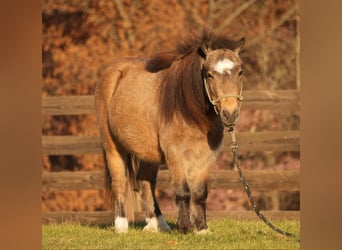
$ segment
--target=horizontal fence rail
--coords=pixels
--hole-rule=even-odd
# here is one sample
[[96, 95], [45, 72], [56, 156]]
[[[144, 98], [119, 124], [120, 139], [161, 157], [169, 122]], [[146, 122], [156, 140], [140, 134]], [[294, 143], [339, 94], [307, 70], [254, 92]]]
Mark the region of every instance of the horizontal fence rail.
[[[244, 91], [243, 94], [244, 98], [242, 106], [242, 109], [267, 109], [279, 111], [288, 110], [299, 110], [300, 100], [299, 92], [296, 90], [280, 90], [274, 91], [256, 90], [251, 91]], [[91, 114], [95, 114], [95, 105], [94, 96], [86, 95], [84, 96], [67, 96], [45, 97], [42, 98], [42, 115], [68, 115]]]
[[[262, 151], [299, 151], [300, 147], [300, 136], [299, 131], [277, 131], [275, 132], [254, 132], [256, 133], [245, 132], [237, 133], [236, 137], [239, 145], [239, 152]], [[79, 154], [98, 153], [102, 153], [101, 140], [99, 136], [42, 136], [42, 153], [46, 155], [66, 155]], [[229, 147], [231, 141], [230, 136], [225, 135], [223, 146], [223, 150], [230, 150]]]
[[[83, 171], [79, 172], [47, 172], [42, 174], [42, 191], [54, 191], [81, 190], [94, 189], [99, 190], [104, 189], [104, 171]], [[300, 180], [300, 170], [244, 170], [244, 174], [248, 180], [249, 185], [253, 190], [262, 191], [298, 191], [300, 188], [299, 184]], [[209, 172], [208, 183], [210, 189], [217, 189], [221, 188], [226, 189], [232, 189], [236, 190], [243, 189], [242, 183], [237, 171], [233, 170], [214, 170]], [[157, 184], [156, 188], [164, 190], [170, 188], [170, 176], [168, 170], [162, 170], [158, 172]]]

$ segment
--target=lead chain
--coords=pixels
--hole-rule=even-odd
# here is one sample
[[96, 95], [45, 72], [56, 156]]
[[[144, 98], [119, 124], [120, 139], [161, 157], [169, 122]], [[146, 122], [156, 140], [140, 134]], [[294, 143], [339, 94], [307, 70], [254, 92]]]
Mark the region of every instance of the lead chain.
[[283, 235], [290, 237], [295, 237], [295, 235], [291, 233], [282, 230], [275, 226], [262, 214], [258, 208], [250, 190], [247, 180], [243, 174], [238, 161], [238, 147], [235, 136], [234, 129], [230, 128], [228, 131], [230, 134], [232, 138], [231, 149], [232, 149], [233, 157], [234, 164], [237, 168], [245, 191], [251, 204], [254, 211], [259, 218], [263, 220], [263, 222], [267, 225], [273, 230]]

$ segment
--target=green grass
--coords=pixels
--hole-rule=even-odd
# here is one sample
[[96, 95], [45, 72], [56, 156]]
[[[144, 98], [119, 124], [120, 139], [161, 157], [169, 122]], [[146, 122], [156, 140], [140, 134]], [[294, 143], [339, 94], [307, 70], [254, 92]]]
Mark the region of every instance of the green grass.
[[177, 232], [173, 221], [168, 221], [172, 229], [171, 233], [155, 233], [142, 231], [143, 224], [137, 224], [131, 225], [128, 234], [119, 234], [115, 232], [113, 226], [102, 227], [96, 226], [85, 226], [77, 224], [71, 224], [67, 223], [46, 225], [42, 225], [42, 243], [43, 249], [300, 249], [299, 236], [299, 221], [276, 221], [273, 223], [282, 229], [295, 234], [297, 238], [289, 238], [278, 234], [274, 232], [261, 221], [240, 221], [224, 219], [222, 220], [210, 221], [208, 224], [211, 233], [206, 235], [198, 235], [191, 233], [184, 235]]

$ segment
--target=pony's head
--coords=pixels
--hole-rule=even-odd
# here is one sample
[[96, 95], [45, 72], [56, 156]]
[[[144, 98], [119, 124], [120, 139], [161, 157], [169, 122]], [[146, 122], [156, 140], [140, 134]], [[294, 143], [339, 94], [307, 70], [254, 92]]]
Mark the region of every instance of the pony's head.
[[231, 40], [224, 36], [215, 34], [209, 27], [205, 27], [202, 33], [203, 34], [188, 32], [186, 36], [178, 38], [178, 44], [174, 50], [159, 52], [146, 62], [146, 70], [154, 73], [162, 71], [162, 77], [160, 89], [160, 107], [162, 119], [166, 122], [170, 122], [176, 113], [180, 113], [185, 121], [196, 125], [203, 130], [207, 130], [210, 126], [210, 112], [214, 110], [220, 117], [224, 125], [230, 127], [235, 125], [239, 116], [239, 109], [242, 98], [241, 94], [242, 88], [242, 63], [239, 57], [239, 52], [244, 44], [244, 37], [237, 41]]
[[240, 105], [242, 98], [242, 77], [243, 71], [242, 66], [242, 62], [239, 56], [239, 52], [244, 44], [244, 37], [235, 43], [231, 48], [222, 48], [213, 50], [210, 46], [203, 44], [199, 49], [199, 53], [203, 59], [202, 68], [203, 82], [206, 94], [215, 111], [220, 117], [224, 125], [228, 127], [234, 127], [239, 117]]

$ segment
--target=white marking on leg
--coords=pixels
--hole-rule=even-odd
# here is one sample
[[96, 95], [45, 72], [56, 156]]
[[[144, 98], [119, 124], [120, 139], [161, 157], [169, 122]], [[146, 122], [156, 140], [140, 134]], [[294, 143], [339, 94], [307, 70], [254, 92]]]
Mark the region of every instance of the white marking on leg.
[[218, 61], [215, 66], [214, 69], [217, 72], [221, 74], [222, 74], [226, 71], [228, 71], [229, 74], [231, 74], [231, 70], [233, 69], [235, 65], [234, 62], [229, 59], [226, 58], [226, 59]]
[[157, 232], [159, 231], [158, 226], [158, 221], [156, 217], [151, 217], [153, 218], [146, 218], [147, 225], [145, 226], [143, 230], [146, 231]]
[[115, 228], [118, 233], [127, 233], [128, 231], [128, 222], [127, 218], [118, 216], [117, 218], [116, 216], [115, 223]]

